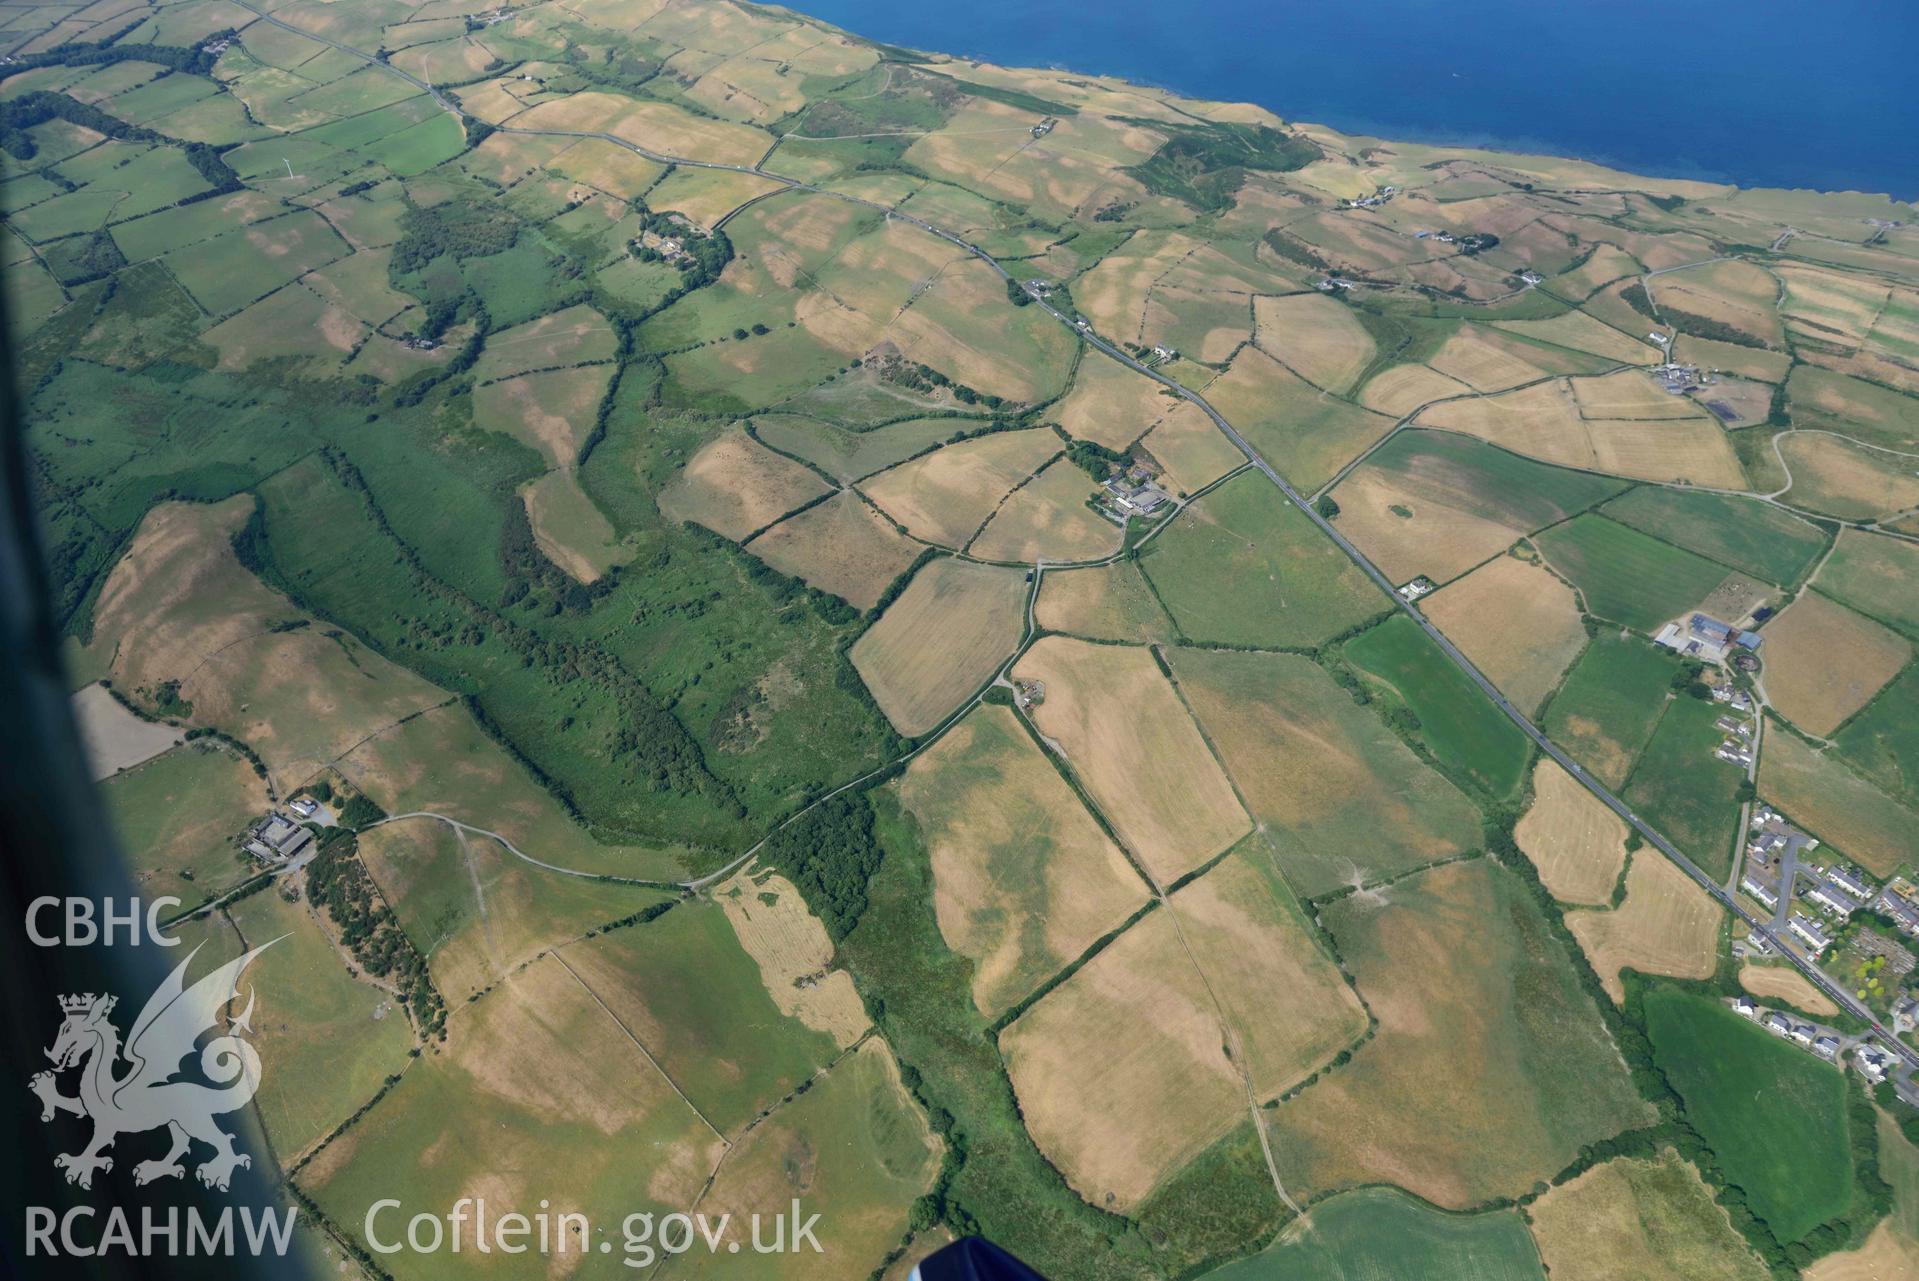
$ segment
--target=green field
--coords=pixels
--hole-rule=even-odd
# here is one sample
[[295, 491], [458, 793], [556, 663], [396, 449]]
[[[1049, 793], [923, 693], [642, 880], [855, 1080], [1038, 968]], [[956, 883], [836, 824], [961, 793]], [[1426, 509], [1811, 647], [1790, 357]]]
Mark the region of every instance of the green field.
[[1919, 594], [1912, 587], [1919, 579], [1919, 545], [1877, 535], [1848, 531], [1819, 573], [1818, 584], [1820, 591], [1871, 617], [1912, 634], [1919, 634]]
[[1638, 1097], [1576, 964], [1520, 878], [1486, 858], [1448, 863], [1393, 883], [1382, 895], [1348, 894], [1319, 910], [1344, 965], [1378, 1021], [1377, 1033], [1343, 1065], [1268, 1114], [1281, 1178], [1294, 1198], [1389, 1181], [1444, 1208], [1468, 1209], [1496, 1196], [1518, 1194], [1563, 1169], [1585, 1144], [1647, 1122], [1652, 1112]]
[[1910, 666], [1847, 724], [1837, 736], [1839, 754], [1877, 782], [1885, 791], [1911, 805], [1919, 805], [1919, 667]]
[[1310, 1229], [1292, 1229], [1261, 1253], [1206, 1274], [1208, 1281], [1383, 1281], [1418, 1278], [1424, 1281], [1532, 1281], [1546, 1276], [1524, 1221], [1511, 1210], [1472, 1215], [1446, 1214], [1392, 1188], [1369, 1188], [1342, 1194], [1312, 1208]]
[[1712, 753], [1726, 735], [1715, 726], [1721, 705], [1682, 695], [1671, 700], [1643, 754], [1636, 763], [1621, 794], [1640, 816], [1716, 879], [1723, 879], [1731, 870], [1733, 836], [1738, 820], [1738, 790], [1746, 775], [1741, 767], [1718, 759]]
[[1641, 639], [1606, 630], [1596, 637], [1565, 677], [1539, 722], [1548, 736], [1609, 785], [1621, 786], [1658, 722], [1671, 695], [1671, 680], [1682, 667], [1672, 654]]
[[1588, 612], [1650, 634], [1668, 620], [1698, 606], [1727, 576], [1726, 568], [1603, 517], [1587, 514], [1540, 534], [1536, 540], [1553, 568], [1570, 580], [1583, 596]]
[[1367, 464], [1410, 484], [1431, 499], [1505, 525], [1531, 531], [1563, 520], [1621, 491], [1626, 482], [1599, 475], [1557, 467], [1514, 454], [1468, 436], [1424, 429], [1402, 430], [1367, 459]]
[[765, 444], [808, 461], [844, 482], [854, 481], [914, 456], [950, 438], [953, 434], [979, 426], [975, 421], [947, 418], [910, 419], [857, 431], [799, 414], [768, 414], [753, 419], [754, 430]]
[[1683, 1101], [1688, 1119], [1714, 1153], [1728, 1181], [1744, 1189], [1751, 1209], [1782, 1241], [1791, 1242], [1846, 1210], [1853, 1194], [1845, 1079], [1837, 1069], [1756, 1026], [1713, 999], [1660, 986], [1644, 996], [1644, 1016], [1656, 1063]]
[[235, 841], [269, 804], [265, 786], [248, 763], [229, 751], [184, 745], [99, 784], [121, 848], [139, 879], [143, 896], [175, 895], [188, 910], [238, 883], [257, 870], [251, 857], [238, 849]]
[[1412, 730], [1440, 763], [1496, 799], [1511, 798], [1518, 790], [1532, 746], [1521, 730], [1467, 677], [1409, 617], [1397, 615], [1346, 643], [1344, 653], [1353, 664], [1390, 689], [1418, 721]]
[[255, 1016], [264, 1066], [256, 1103], [278, 1152], [286, 1159], [322, 1138], [373, 1097], [386, 1077], [406, 1066], [415, 1038], [401, 1003], [366, 979], [354, 976], [305, 903], [286, 901], [275, 884], [234, 904], [227, 914], [251, 948], [282, 937], [246, 971], [260, 998]]
[[620, 929], [566, 948], [563, 957], [622, 1023], [641, 1041], [697, 1108], [723, 1132], [733, 1134], [835, 1056], [834, 1040], [778, 1010], [752, 957], [742, 947], [723, 911], [712, 903], [688, 903], [643, 926]]
[[167, 266], [209, 314], [219, 316], [236, 310], [306, 272], [346, 255], [351, 250], [318, 216], [303, 210], [185, 246], [164, 256]]
[[1151, 543], [1139, 563], [1186, 637], [1201, 642], [1270, 647], [1312, 647], [1382, 612], [1388, 603], [1358, 568], [1321, 535], [1309, 520], [1259, 473], [1248, 471], [1215, 490], [1175, 517], [1175, 523]]
[[1603, 514], [1648, 534], [1778, 585], [1793, 585], [1812, 566], [1826, 546], [1827, 537], [1818, 527], [1767, 502], [1723, 494], [1646, 486], [1631, 491], [1605, 504]]

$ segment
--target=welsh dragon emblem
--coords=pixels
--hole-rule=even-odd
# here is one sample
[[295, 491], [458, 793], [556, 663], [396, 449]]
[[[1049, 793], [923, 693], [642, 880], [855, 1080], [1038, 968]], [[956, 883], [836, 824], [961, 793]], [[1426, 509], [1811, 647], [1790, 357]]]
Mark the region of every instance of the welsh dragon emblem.
[[[226, 1191], [235, 1168], [251, 1165], [250, 1157], [235, 1150], [233, 1137], [214, 1123], [214, 1116], [239, 1110], [254, 1098], [262, 1075], [259, 1055], [240, 1034], [250, 1033], [254, 999], [250, 988], [245, 1009], [221, 1033], [200, 1046], [203, 1034], [216, 1030], [223, 1011], [238, 996], [238, 975], [278, 938], [223, 965], [187, 988], [184, 978], [198, 947], [183, 960], [151, 996], [134, 1023], [124, 1046], [110, 1017], [117, 999], [109, 995], [71, 995], [59, 998], [65, 1020], [47, 1054], [55, 1066], [34, 1076], [29, 1086], [42, 1102], [44, 1122], [63, 1112], [90, 1118], [95, 1128], [82, 1151], [56, 1156], [55, 1163], [69, 1182], [88, 1189], [96, 1171], [111, 1171], [113, 1159], [105, 1154], [118, 1136], [166, 1127], [172, 1146], [162, 1158], [142, 1161], [133, 1170], [137, 1185], [185, 1174], [184, 1158], [195, 1140], [213, 1147], [213, 1156], [196, 1166], [196, 1177], [207, 1186]], [[58, 1077], [76, 1067], [80, 1070], [77, 1096], [60, 1094]], [[187, 1057], [197, 1056], [200, 1080], [183, 1079]]]

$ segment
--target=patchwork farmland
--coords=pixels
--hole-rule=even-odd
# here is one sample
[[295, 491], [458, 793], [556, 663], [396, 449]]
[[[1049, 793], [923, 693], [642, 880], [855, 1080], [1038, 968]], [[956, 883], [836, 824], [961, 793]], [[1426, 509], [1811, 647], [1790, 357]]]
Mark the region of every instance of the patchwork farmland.
[[[870, 42], [793, 11], [740, 4], [277, 5], [105, 0], [12, 7], [0, 23], [0, 274], [51, 619], [111, 824], [139, 894], [174, 896], [197, 966], [284, 935], [257, 966], [255, 1172], [300, 1199], [303, 1248], [343, 1275], [465, 1276], [476, 1258], [375, 1252], [365, 1215], [397, 1176], [429, 1203], [561, 1204], [593, 1217], [820, 1209], [822, 1254], [671, 1259], [662, 1275], [901, 1276], [941, 1242], [978, 1231], [1057, 1278], [1849, 1274], [1919, 1257], [1906, 1136], [1919, 1123], [1895, 976], [1919, 952], [1915, 489], [1919, 270], [1909, 208], [1891, 200], [1630, 176], [1580, 162], [1366, 138], [1097, 75], [1005, 67]], [[1791, 1016], [1778, 1036], [1733, 1012], [1741, 995]]]

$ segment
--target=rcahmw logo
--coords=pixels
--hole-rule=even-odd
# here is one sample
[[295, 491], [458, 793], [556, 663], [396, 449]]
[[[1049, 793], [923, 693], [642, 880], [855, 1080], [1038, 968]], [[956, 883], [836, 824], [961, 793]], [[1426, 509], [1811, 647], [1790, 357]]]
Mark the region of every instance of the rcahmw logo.
[[[185, 977], [199, 947], [178, 964], [147, 1001], [123, 1041], [112, 1018], [117, 998], [89, 993], [60, 997], [63, 1022], [46, 1054], [54, 1066], [33, 1076], [29, 1086], [41, 1102], [43, 1123], [67, 1113], [92, 1122], [92, 1132], [80, 1150], [56, 1156], [54, 1163], [69, 1183], [90, 1189], [96, 1174], [112, 1170], [115, 1139], [164, 1128], [170, 1141], [166, 1152], [132, 1167], [136, 1185], [183, 1177], [199, 1146], [212, 1149], [192, 1170], [206, 1187], [226, 1191], [236, 1169], [252, 1164], [214, 1117], [242, 1109], [253, 1099], [261, 1081], [261, 1058], [244, 1036], [251, 1034], [255, 995], [249, 987], [245, 1008], [235, 1017], [223, 1013], [239, 996], [239, 975], [278, 938], [225, 964], [188, 986]], [[197, 1207], [141, 1207], [137, 1224], [122, 1205], [99, 1210], [83, 1204], [59, 1215], [44, 1205], [26, 1207], [27, 1255], [101, 1255], [286, 1253], [298, 1209], [240, 1207], [238, 1232], [234, 1206], [208, 1217]], [[62, 1077], [74, 1074], [76, 1093], [62, 1093]]]

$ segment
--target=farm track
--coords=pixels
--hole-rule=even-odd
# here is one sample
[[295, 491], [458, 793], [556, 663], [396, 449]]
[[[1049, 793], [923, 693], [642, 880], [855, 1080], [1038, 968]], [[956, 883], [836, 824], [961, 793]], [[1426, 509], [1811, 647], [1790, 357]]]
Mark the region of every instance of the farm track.
[[[1685, 873], [1841, 1007], [1872, 1026], [1908, 1066], [1919, 1068], [1919, 1052], [1890, 1035], [1869, 1008], [1817, 967], [1788, 948], [1770, 922], [1745, 910], [1727, 890], [1547, 737], [1415, 606], [1399, 597], [1392, 582], [1318, 512], [1310, 499], [1289, 483], [1229, 421], [1200, 394], [1149, 367], [1054, 308], [1044, 297], [1033, 297], [1035, 304], [1097, 351], [1164, 386], [1202, 411], [1268, 480], [1379, 587], [1439, 648], [1534, 744]], [[1014, 276], [985, 250], [932, 223], [877, 202], [764, 170], [759, 166], [701, 160], [657, 152], [603, 131], [517, 129], [503, 124], [495, 131], [518, 135], [601, 139], [660, 164], [744, 174], [777, 183], [788, 190], [817, 194], [870, 209], [923, 230], [983, 262], [1005, 282]], [[776, 834], [825, 801], [889, 772], [925, 749], [983, 696], [984, 688], [897, 761], [870, 772], [818, 798], [717, 872], [679, 884], [697, 893], [744, 865]], [[465, 123], [470, 117], [430, 83], [364, 51], [289, 24], [246, 0], [233, 2], [273, 26], [339, 50], [398, 77], [431, 96], [440, 107]], [[530, 862], [576, 876], [592, 875], [543, 863], [520, 854]], [[1036, 568], [1033, 586], [1035, 600], [1042, 573]], [[1031, 631], [1020, 643], [1022, 652], [1031, 641]], [[1013, 659], [993, 679], [1000, 679]]]

